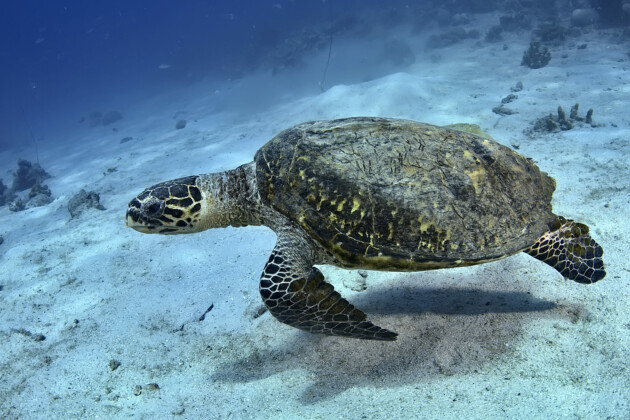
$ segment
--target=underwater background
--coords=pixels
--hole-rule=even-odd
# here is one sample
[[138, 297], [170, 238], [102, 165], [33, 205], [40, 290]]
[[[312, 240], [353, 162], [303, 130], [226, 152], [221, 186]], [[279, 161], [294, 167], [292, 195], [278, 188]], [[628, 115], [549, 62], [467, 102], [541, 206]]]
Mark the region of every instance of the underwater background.
[[[630, 411], [630, 265], [627, 256], [630, 251], [630, 0], [515, 0], [379, 1], [373, 0], [177, 1], [32, 1], [4, 2], [0, 19], [0, 415], [4, 418], [424, 418], [628, 418]], [[312, 335], [279, 323], [263, 307], [257, 281], [276, 239], [266, 227], [215, 229], [195, 235], [143, 236], [123, 226], [126, 204], [146, 186], [177, 177], [228, 170], [251, 160], [258, 149], [279, 132], [301, 122], [356, 116], [403, 118], [439, 125], [470, 123], [529, 158], [558, 181], [552, 204], [556, 213], [586, 223], [603, 250], [608, 277], [590, 286], [564, 280], [556, 271], [522, 254], [479, 266], [414, 273], [354, 271], [328, 266], [319, 267], [336, 290], [380, 324], [400, 333], [396, 342], [378, 342]]]

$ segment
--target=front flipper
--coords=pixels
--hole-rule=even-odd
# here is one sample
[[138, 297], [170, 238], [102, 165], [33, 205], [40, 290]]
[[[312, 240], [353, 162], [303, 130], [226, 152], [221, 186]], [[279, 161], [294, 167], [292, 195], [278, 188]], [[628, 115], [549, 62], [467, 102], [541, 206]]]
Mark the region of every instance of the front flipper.
[[266, 306], [274, 317], [286, 324], [310, 332], [364, 339], [392, 341], [396, 339], [397, 334], [377, 326], [366, 320], [367, 316], [334, 291], [333, 286], [325, 282], [323, 274], [304, 257], [309, 253], [298, 248], [305, 245], [292, 237], [283, 235], [278, 237], [278, 243], [274, 249], [266, 265], [260, 281], [260, 292]]

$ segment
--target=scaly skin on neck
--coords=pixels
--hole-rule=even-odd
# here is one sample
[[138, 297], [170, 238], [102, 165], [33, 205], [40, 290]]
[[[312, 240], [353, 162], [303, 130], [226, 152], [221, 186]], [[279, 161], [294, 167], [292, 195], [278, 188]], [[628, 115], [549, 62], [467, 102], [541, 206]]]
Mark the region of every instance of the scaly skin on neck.
[[251, 162], [228, 171], [216, 173], [200, 175], [197, 181], [198, 186], [203, 193], [205, 204], [201, 221], [200, 230], [231, 226], [237, 227], [253, 225], [263, 225], [264, 221], [255, 176], [255, 164]]

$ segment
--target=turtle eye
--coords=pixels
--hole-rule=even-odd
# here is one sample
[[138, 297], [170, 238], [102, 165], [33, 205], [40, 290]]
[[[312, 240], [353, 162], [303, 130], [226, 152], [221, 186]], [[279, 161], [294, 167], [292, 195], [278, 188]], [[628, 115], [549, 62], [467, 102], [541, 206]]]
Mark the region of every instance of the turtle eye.
[[165, 205], [163, 201], [157, 199], [153, 199], [143, 204], [142, 209], [146, 216], [152, 218], [158, 217], [162, 215]]

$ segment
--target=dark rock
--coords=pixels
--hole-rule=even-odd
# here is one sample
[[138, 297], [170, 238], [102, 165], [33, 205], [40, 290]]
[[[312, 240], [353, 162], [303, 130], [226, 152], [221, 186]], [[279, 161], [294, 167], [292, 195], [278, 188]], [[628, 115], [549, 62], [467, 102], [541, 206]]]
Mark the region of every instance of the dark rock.
[[53, 201], [50, 190], [48, 186], [37, 183], [29, 192], [27, 197], [23, 198], [19, 197], [9, 203], [9, 210], [16, 212], [25, 210], [31, 208], [45, 206]]
[[157, 391], [161, 389], [157, 383], [150, 383], [145, 387], [150, 391]]
[[18, 198], [8, 204], [8, 207], [10, 211], [17, 212], [25, 210], [26, 208], [24, 201], [20, 198]]
[[503, 98], [502, 98], [501, 102], [502, 104], [506, 104], [512, 102], [517, 99], [518, 99], [518, 96], [514, 94], [510, 94]]
[[53, 200], [51, 192], [47, 185], [36, 184], [29, 192], [28, 196], [28, 200], [25, 204], [25, 207], [28, 208], [39, 207], [44, 206], [52, 202]]
[[26, 160], [20, 159], [18, 161], [18, 169], [14, 175], [15, 177], [11, 189], [16, 192], [28, 189], [48, 178], [51, 176], [37, 163], [32, 163]]
[[105, 210], [104, 206], [101, 205], [99, 201], [100, 199], [99, 194], [93, 191], [86, 192], [85, 190], [81, 189], [78, 193], [69, 200], [68, 205], [68, 209], [72, 218], [78, 217], [81, 214], [86, 210], [90, 208], [94, 208], [100, 210]]
[[40, 333], [33, 333], [23, 328], [18, 328], [20, 329], [13, 329], [12, 332], [17, 333], [29, 338], [30, 338], [35, 341], [38, 342], [44, 341], [46, 339], [45, 335], [44, 335]]
[[122, 119], [123, 119], [123, 117], [121, 113], [117, 111], [113, 110], [108, 112], [103, 116], [102, 121], [102, 125], [106, 126], [114, 123]]
[[38, 183], [33, 186], [29, 192], [28, 197], [32, 198], [38, 195], [44, 195], [50, 197], [51, 197], [51, 193], [50, 189], [47, 185], [43, 184], [43, 185]]
[[517, 112], [504, 106], [502, 103], [501, 105], [493, 108], [492, 111], [497, 114], [500, 115], [505, 116], [510, 115], [518, 113]]
[[547, 65], [551, 59], [551, 55], [549, 49], [538, 42], [532, 41], [530, 45], [529, 49], [525, 51], [522, 60], [521, 65], [524, 65], [533, 69], [541, 68]]
[[187, 123], [187, 121], [185, 120], [180, 120], [176, 123], [175, 128], [178, 129], [182, 129], [186, 127]]
[[511, 87], [510, 91], [511, 90], [513, 92], [518, 92], [522, 91], [523, 87], [523, 85], [521, 81], [518, 81], [515, 86]]
[[121, 362], [115, 359], [111, 359], [109, 362], [108, 366], [111, 371], [115, 371], [117, 369], [121, 366]]

